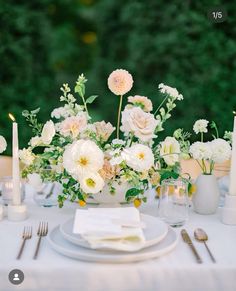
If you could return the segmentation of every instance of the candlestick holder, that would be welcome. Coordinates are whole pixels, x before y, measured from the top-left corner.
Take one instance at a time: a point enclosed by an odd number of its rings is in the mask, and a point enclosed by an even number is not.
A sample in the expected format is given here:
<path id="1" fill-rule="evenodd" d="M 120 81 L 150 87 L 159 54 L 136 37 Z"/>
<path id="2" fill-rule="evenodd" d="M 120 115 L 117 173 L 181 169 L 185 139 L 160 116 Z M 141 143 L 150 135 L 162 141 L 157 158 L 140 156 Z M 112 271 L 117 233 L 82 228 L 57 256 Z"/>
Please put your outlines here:
<path id="1" fill-rule="evenodd" d="M 10 204 L 9 206 L 8 204 L 8 220 L 13 221 L 22 221 L 28 218 L 28 215 L 27 208 L 26 204 L 14 205 Z"/>
<path id="2" fill-rule="evenodd" d="M 236 195 L 234 195 L 226 194 L 225 199 L 225 204 L 223 208 L 222 207 L 221 219 L 224 224 L 231 225 L 236 225 Z"/>

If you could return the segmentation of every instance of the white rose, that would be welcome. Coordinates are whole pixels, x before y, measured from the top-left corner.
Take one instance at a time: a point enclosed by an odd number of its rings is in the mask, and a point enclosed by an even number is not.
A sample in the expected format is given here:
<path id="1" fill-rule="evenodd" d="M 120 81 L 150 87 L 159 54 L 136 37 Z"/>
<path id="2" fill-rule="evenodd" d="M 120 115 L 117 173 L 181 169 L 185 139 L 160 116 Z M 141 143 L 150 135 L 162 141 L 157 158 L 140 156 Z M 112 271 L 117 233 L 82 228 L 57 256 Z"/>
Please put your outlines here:
<path id="1" fill-rule="evenodd" d="M 172 166 L 177 162 L 179 161 L 180 147 L 180 145 L 178 141 L 173 137 L 166 137 L 164 141 L 162 142 L 161 143 L 160 154 L 161 156 L 164 160 L 167 165 Z"/>
<path id="2" fill-rule="evenodd" d="M 7 143 L 4 137 L 0 135 L 0 153 L 3 153 L 6 149 L 7 147 Z"/>
<path id="3" fill-rule="evenodd" d="M 34 154 L 30 151 L 32 150 L 27 149 L 23 148 L 25 149 L 19 150 L 19 157 L 20 159 L 25 165 L 30 166 L 33 162 L 35 158 Z"/>
<path id="4" fill-rule="evenodd" d="M 231 148 L 228 142 L 223 139 L 219 138 L 214 140 L 210 143 L 212 151 L 212 160 L 217 163 L 222 163 L 230 159 L 231 153 Z"/>
<path id="5" fill-rule="evenodd" d="M 134 108 L 126 108 L 122 113 L 122 123 L 121 130 L 125 133 L 126 137 L 129 133 L 132 133 L 138 138 L 142 141 L 148 141 L 152 139 L 157 136 L 154 133 L 156 128 L 159 123 L 159 121 L 155 119 L 153 114 L 144 112 L 141 108 L 137 107 L 132 107 Z"/>
<path id="6" fill-rule="evenodd" d="M 193 129 L 196 134 L 201 133 L 207 133 L 208 129 L 207 131 L 207 128 L 209 121 L 208 121 L 204 119 L 201 119 L 197 120 L 194 124 Z"/>
<path id="7" fill-rule="evenodd" d="M 54 123 L 50 120 L 51 121 L 47 121 L 43 128 L 41 136 L 41 138 L 44 144 L 45 144 L 49 145 L 51 142 L 56 132 L 55 129 Z"/>
<path id="8" fill-rule="evenodd" d="M 95 194 L 99 192 L 103 189 L 105 183 L 101 176 L 97 173 L 90 173 L 84 175 L 79 178 L 80 186 L 83 191 L 88 194 Z"/>
<path id="9" fill-rule="evenodd" d="M 212 150 L 210 142 L 205 142 L 207 143 L 201 142 L 194 142 L 190 147 L 189 151 L 193 158 L 197 160 L 211 160 L 212 156 Z"/>
<path id="10" fill-rule="evenodd" d="M 122 156 L 126 162 L 128 166 L 135 170 L 136 171 L 141 172 L 149 170 L 154 164 L 154 156 L 151 149 L 147 146 L 140 144 L 136 144 L 128 148 L 123 150 Z"/>

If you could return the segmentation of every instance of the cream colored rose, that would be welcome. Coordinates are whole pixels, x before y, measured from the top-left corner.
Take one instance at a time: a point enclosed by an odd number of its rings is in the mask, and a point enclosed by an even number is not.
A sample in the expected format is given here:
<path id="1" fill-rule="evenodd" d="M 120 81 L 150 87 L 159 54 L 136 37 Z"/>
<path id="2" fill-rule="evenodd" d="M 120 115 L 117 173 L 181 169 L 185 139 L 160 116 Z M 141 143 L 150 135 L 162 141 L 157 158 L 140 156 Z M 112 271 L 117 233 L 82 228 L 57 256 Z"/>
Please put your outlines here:
<path id="1" fill-rule="evenodd" d="M 41 135 L 42 142 L 45 144 L 49 145 L 51 142 L 54 136 L 56 131 L 55 132 L 55 127 L 53 121 L 49 120 L 51 121 L 47 121 L 43 128 Z"/>
<path id="2" fill-rule="evenodd" d="M 60 132 L 63 136 L 67 136 L 71 135 L 74 139 L 75 138 L 85 129 L 87 125 L 87 121 L 86 114 L 82 113 L 77 116 L 72 116 L 65 119 L 60 125 Z"/>
<path id="3" fill-rule="evenodd" d="M 134 108 L 126 108 L 122 113 L 122 123 L 121 130 L 127 135 L 130 133 L 132 133 L 138 138 L 142 141 L 149 141 L 155 137 L 157 136 L 154 133 L 159 121 L 154 118 L 153 114 L 148 113 L 144 112 L 141 108 L 137 107 L 132 107 Z"/>
<path id="4" fill-rule="evenodd" d="M 100 176 L 104 179 L 108 179 L 109 180 L 113 178 L 118 174 L 119 174 L 120 170 L 120 167 L 117 165 L 111 165 L 108 159 L 105 158 L 104 160 L 104 164 L 102 169 L 100 170 L 99 171 Z"/>
<path id="5" fill-rule="evenodd" d="M 141 107 L 145 112 L 149 112 L 153 110 L 153 108 L 151 100 L 144 96 L 136 95 L 134 96 L 129 96 L 128 98 L 128 102 L 129 102 L 135 105 L 140 106 L 141 106 Z"/>
<path id="6" fill-rule="evenodd" d="M 97 136 L 99 136 L 103 141 L 107 141 L 115 129 L 110 122 L 106 123 L 105 121 L 100 121 L 102 122 L 95 122 L 94 124 Z"/>
<path id="7" fill-rule="evenodd" d="M 179 142 L 173 137 L 166 137 L 166 139 L 162 142 L 161 143 L 160 154 L 162 158 L 163 158 L 167 165 L 172 166 L 177 162 L 179 161 L 180 147 Z"/>

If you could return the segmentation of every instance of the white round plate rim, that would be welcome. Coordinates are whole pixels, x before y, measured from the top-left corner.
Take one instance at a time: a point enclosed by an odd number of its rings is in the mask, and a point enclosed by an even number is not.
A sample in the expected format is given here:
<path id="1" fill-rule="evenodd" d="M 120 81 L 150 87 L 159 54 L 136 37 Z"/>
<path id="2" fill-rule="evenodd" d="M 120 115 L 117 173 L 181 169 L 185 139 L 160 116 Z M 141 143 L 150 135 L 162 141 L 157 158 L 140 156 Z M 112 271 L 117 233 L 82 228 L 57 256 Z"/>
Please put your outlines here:
<path id="1" fill-rule="evenodd" d="M 102 252 L 77 246 L 65 240 L 62 236 L 58 225 L 52 229 L 47 238 L 49 243 L 53 249 L 64 256 L 79 260 L 90 262 L 105 263 L 127 263 L 141 261 L 156 258 L 164 255 L 172 251 L 176 246 L 178 242 L 179 238 L 174 230 L 170 227 L 168 227 L 168 233 L 166 237 L 162 241 L 155 245 L 136 252 L 116 252 L 118 251 L 110 252 Z M 56 242 L 53 236 L 55 236 L 55 231 L 57 236 L 58 234 L 62 240 L 76 250 L 72 250 L 67 247 L 59 245 L 61 243 Z M 168 240 L 172 240 L 167 245 L 161 248 L 160 249 L 159 244 L 163 244 Z"/>
<path id="2" fill-rule="evenodd" d="M 149 215 L 143 214 L 141 214 L 141 221 L 149 219 L 153 220 L 153 224 L 157 223 L 158 221 L 159 225 L 158 227 L 162 227 L 161 232 L 158 236 L 152 239 L 148 240 L 146 240 L 145 244 L 138 249 L 140 250 L 149 247 L 158 243 L 162 240 L 164 239 L 168 232 L 168 225 L 157 217 Z M 83 239 L 79 239 L 76 234 L 66 232 L 65 227 L 68 223 L 73 223 L 73 218 L 72 218 L 59 225 L 60 231 L 61 233 L 64 238 L 72 243 L 85 248 L 91 249 L 89 244 Z M 145 236 L 145 227 L 143 230 Z M 145 224 L 148 221 L 144 221 Z"/>

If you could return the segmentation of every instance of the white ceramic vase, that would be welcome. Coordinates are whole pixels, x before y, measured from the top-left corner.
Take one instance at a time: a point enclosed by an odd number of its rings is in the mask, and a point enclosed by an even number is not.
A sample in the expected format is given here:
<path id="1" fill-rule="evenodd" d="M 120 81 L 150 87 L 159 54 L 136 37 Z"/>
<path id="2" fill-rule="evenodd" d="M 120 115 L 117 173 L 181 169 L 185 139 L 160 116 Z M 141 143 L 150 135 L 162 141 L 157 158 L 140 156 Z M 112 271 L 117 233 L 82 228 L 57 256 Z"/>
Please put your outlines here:
<path id="1" fill-rule="evenodd" d="M 218 184 L 215 176 L 213 175 L 205 175 L 203 174 L 197 177 L 196 184 L 197 189 L 195 194 L 193 194 L 193 200 L 192 198 L 194 209 L 195 211 L 200 214 L 211 214 L 215 213 L 218 207 L 220 194 L 219 191 Z"/>
<path id="2" fill-rule="evenodd" d="M 103 206 L 111 207 L 120 206 L 121 203 L 127 203 L 125 197 L 127 190 L 131 188 L 130 184 L 126 182 L 120 183 L 120 184 L 117 182 L 113 182 L 112 186 L 116 189 L 115 193 L 113 194 L 110 193 L 110 187 L 106 183 L 102 191 L 98 193 L 93 195 L 94 200 Z"/>

